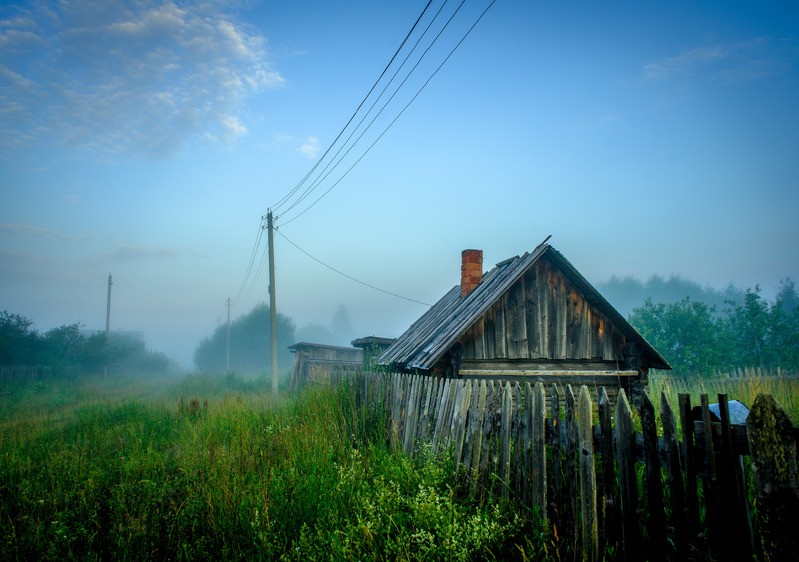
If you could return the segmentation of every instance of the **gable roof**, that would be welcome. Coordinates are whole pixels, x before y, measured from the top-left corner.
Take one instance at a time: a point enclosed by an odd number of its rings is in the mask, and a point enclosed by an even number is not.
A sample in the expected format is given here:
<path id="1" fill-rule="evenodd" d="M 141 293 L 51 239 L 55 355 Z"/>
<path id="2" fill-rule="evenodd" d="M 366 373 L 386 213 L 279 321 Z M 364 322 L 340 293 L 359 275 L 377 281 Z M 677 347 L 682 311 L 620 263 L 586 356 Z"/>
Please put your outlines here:
<path id="1" fill-rule="evenodd" d="M 400 364 L 409 369 L 430 370 L 472 325 L 517 281 L 539 260 L 544 256 L 557 266 L 584 296 L 587 302 L 598 309 L 628 338 L 641 343 L 643 355 L 647 357 L 652 368 L 671 369 L 666 361 L 600 294 L 576 269 L 566 258 L 545 241 L 529 253 L 500 262 L 491 271 L 484 275 L 481 281 L 471 293 L 462 298 L 459 285 L 455 286 L 403 333 L 392 346 L 384 352 L 379 361 L 381 365 Z"/>

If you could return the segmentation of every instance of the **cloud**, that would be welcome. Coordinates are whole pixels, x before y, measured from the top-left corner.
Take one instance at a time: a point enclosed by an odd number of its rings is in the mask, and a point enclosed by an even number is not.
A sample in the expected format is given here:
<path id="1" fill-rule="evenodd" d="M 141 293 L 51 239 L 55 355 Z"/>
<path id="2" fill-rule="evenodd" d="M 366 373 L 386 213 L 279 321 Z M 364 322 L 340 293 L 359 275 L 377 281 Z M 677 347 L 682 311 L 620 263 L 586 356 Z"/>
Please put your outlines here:
<path id="1" fill-rule="evenodd" d="M 742 42 L 701 46 L 646 64 L 643 69 L 644 80 L 655 83 L 679 82 L 684 83 L 702 80 L 729 83 L 753 81 L 783 72 L 795 63 L 797 52 L 796 48 L 791 44 L 766 38 L 760 38 Z"/>
<path id="2" fill-rule="evenodd" d="M 197 257 L 197 254 L 186 250 L 172 249 L 153 249 L 142 246 L 128 245 L 124 245 L 111 252 L 98 256 L 92 263 L 100 264 L 130 262 L 158 259 L 176 259 L 188 256 L 192 256 Z"/>
<path id="3" fill-rule="evenodd" d="M 312 160 L 316 159 L 320 150 L 319 139 L 310 135 L 305 141 L 297 150 L 307 158 Z"/>
<path id="4" fill-rule="evenodd" d="M 44 238 L 64 241 L 85 240 L 91 238 L 87 235 L 76 236 L 65 234 L 55 230 L 40 227 L 26 223 L 4 223 L 0 225 L 0 233 L 8 235 L 12 235 L 37 238 Z"/>
<path id="5" fill-rule="evenodd" d="M 121 0 L 77 0 L 57 3 L 33 3 L 16 9 L 11 17 L 0 18 L 0 137 L 7 146 L 30 144 L 49 138 L 73 147 L 113 154 L 128 152 L 157 156 L 173 153 L 192 138 L 212 138 L 231 143 L 247 132 L 239 114 L 247 96 L 281 85 L 283 79 L 268 63 L 265 38 L 226 12 L 226 2 L 176 3 L 151 0 L 128 2 Z"/>

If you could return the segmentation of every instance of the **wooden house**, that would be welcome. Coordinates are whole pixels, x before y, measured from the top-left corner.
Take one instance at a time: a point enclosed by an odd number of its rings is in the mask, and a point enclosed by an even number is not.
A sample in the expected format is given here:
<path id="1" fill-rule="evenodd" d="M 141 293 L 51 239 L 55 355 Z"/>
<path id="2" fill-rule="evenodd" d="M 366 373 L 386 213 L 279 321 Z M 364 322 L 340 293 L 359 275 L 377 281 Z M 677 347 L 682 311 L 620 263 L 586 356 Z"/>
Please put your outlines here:
<path id="1" fill-rule="evenodd" d="M 462 253 L 461 284 L 454 287 L 413 324 L 380 357 L 379 364 L 405 371 L 413 371 L 451 377 L 488 378 L 578 385 L 587 384 L 591 387 L 626 388 L 636 394 L 645 382 L 650 369 L 671 369 L 666 361 L 591 285 L 563 255 L 545 241 L 531 252 L 500 262 L 488 273 L 482 274 L 482 250 L 466 250 Z"/>

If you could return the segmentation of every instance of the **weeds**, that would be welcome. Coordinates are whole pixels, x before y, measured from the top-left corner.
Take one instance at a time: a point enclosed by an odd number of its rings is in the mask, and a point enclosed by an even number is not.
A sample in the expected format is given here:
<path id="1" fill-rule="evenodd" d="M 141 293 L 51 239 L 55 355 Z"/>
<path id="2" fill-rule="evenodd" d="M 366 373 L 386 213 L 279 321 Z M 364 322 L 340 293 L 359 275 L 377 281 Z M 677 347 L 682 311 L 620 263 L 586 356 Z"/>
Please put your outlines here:
<path id="1" fill-rule="evenodd" d="M 0 539 L 5 557 L 12 559 L 203 559 L 336 560 L 347 559 L 462 560 L 519 558 L 519 548 L 538 557 L 547 550 L 531 539 L 531 524 L 512 503 L 476 504 L 458 490 L 450 463 L 443 455 L 416 461 L 390 451 L 386 443 L 386 421 L 378 399 L 359 407 L 350 388 L 319 389 L 277 400 L 263 392 L 261 380 L 247 381 L 234 377 L 190 377 L 166 386 L 131 386 L 127 398 L 119 384 L 100 380 L 48 383 L 46 388 L 12 388 L 0 400 L 0 519 Z M 96 393 L 91 398 L 81 390 L 89 387 Z M 544 528 L 540 541 L 550 540 Z"/>

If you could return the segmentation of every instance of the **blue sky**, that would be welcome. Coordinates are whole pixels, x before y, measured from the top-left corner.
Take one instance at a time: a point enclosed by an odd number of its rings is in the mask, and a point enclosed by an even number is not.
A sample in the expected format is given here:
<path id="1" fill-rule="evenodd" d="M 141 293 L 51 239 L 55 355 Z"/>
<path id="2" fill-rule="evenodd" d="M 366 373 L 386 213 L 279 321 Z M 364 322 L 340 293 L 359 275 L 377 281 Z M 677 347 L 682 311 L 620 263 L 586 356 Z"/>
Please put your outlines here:
<path id="1" fill-rule="evenodd" d="M 446 2 L 435 0 L 419 23 L 438 33 L 447 17 L 455 16 L 395 96 L 335 170 L 289 212 L 295 198 L 276 210 L 279 234 L 276 238 L 278 308 L 298 325 L 327 324 L 343 303 L 358 334 L 398 336 L 426 307 L 364 287 L 319 265 L 286 240 L 352 277 L 415 300 L 432 303 L 459 280 L 461 249 L 483 248 L 486 266 L 529 250 L 546 237 L 590 280 L 597 283 L 615 275 L 677 274 L 713 287 L 760 285 L 769 297 L 783 277 L 799 278 L 799 103 L 799 9 L 791 2 L 727 2 L 611 3 L 496 1 L 403 113 L 399 115 L 491 1 Z M 178 2 L 76 0 L 0 6 L 0 308 L 29 316 L 40 330 L 78 321 L 90 329 L 104 329 L 107 274 L 114 274 L 112 329 L 144 331 L 148 345 L 189 364 L 196 344 L 226 317 L 225 300 L 232 297 L 234 319 L 267 298 L 265 274 L 256 275 L 265 256 L 260 217 L 298 184 L 333 142 L 426 6 L 426 1 L 281 2 L 249 0 Z M 413 62 L 430 41 L 422 38 Z"/>

